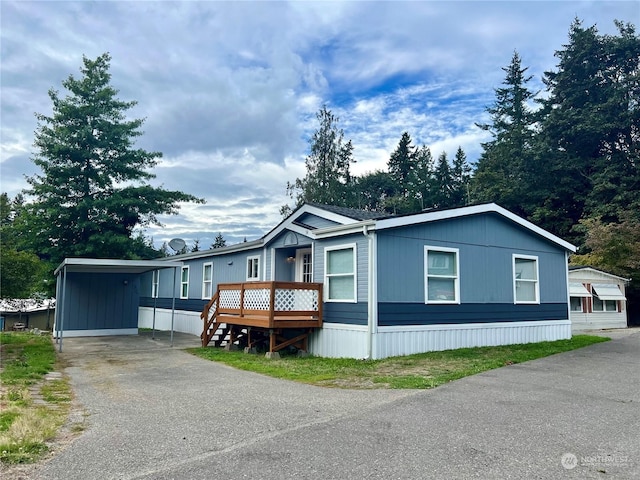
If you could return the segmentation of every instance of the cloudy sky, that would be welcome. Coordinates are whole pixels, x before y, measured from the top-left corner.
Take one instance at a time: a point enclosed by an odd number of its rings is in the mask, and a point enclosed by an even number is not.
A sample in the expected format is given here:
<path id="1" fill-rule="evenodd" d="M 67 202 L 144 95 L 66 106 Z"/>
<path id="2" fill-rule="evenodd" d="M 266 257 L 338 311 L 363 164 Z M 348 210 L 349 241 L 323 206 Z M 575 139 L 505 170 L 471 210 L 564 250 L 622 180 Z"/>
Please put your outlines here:
<path id="1" fill-rule="evenodd" d="M 231 243 L 259 238 L 280 221 L 279 207 L 292 201 L 286 197 L 286 183 L 305 175 L 304 164 L 309 139 L 317 125 L 314 113 L 325 103 L 339 118 L 346 137 L 354 142 L 355 174 L 386 168 L 386 163 L 404 131 L 409 132 L 415 144 L 427 144 L 435 156 L 445 150 L 451 158 L 459 145 L 474 162 L 487 135 L 474 126 L 485 114 L 515 49 L 533 76 L 531 89 L 540 89 L 542 72 L 556 68 L 554 53 L 566 43 L 570 23 L 578 16 L 586 26 L 596 25 L 601 33 L 615 33 L 614 18 L 640 25 L 640 8 L 637 1 L 553 1 L 271 2 L 111 2 L 37 2 L 1 0 L 1 190 L 12 196 L 27 186 L 24 177 L 38 173 L 30 159 L 36 122 L 34 112 L 51 114 L 49 88 L 62 89 L 61 82 L 71 74 L 78 76 L 83 54 L 92 59 L 105 52 L 111 53 L 112 82 L 122 100 L 136 100 L 139 104 L 130 111 L 131 118 L 147 118 L 138 146 L 165 154 L 155 171 L 154 185 L 181 190 L 206 199 L 206 205 L 185 205 L 177 216 L 163 217 L 164 227 L 147 230 L 157 244 L 177 236 L 208 248 L 218 231 Z"/>

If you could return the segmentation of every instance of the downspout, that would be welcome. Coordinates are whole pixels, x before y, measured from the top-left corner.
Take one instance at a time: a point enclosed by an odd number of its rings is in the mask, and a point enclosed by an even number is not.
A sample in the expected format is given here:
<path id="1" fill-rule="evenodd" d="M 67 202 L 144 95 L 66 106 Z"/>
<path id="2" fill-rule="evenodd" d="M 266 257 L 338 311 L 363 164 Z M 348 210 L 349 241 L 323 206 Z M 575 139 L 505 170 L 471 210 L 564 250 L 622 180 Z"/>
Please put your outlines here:
<path id="1" fill-rule="evenodd" d="M 370 232 L 367 225 L 363 225 L 363 233 L 368 241 L 368 284 L 367 295 L 368 311 L 367 334 L 367 359 L 373 360 L 373 337 L 377 330 L 377 286 L 376 263 L 376 239 L 375 232 Z"/>

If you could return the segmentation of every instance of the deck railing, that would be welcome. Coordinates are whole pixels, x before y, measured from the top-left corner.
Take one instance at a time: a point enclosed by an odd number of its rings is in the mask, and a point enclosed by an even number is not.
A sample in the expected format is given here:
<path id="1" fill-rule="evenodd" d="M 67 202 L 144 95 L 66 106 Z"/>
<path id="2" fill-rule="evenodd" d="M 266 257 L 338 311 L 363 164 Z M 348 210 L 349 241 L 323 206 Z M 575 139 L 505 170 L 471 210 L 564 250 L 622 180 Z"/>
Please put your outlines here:
<path id="1" fill-rule="evenodd" d="M 322 283 L 279 282 L 254 282 L 219 284 L 217 291 L 205 307 L 201 315 L 204 325 L 202 336 L 204 346 L 209 343 L 220 324 L 260 327 L 268 329 L 295 328 L 317 328 L 322 326 Z"/>
<path id="2" fill-rule="evenodd" d="M 218 315 L 245 317 L 263 317 L 269 321 L 268 327 L 273 328 L 275 319 L 290 317 L 317 319 L 321 320 L 322 306 L 322 284 L 316 283 L 276 282 L 249 282 L 245 283 L 223 284 L 218 285 Z"/>

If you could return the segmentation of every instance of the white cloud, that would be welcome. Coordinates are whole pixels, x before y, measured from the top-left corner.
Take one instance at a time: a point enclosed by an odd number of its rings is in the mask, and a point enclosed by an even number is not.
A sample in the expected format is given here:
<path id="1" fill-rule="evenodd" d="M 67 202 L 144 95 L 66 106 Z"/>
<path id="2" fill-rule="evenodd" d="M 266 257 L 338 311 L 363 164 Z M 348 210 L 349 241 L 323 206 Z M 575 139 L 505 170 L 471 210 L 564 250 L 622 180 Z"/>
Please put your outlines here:
<path id="1" fill-rule="evenodd" d="M 149 2 L 24 2 L 1 2 L 2 86 L 1 164 L 2 189 L 13 195 L 26 186 L 22 175 L 36 173 L 29 160 L 36 123 L 33 112 L 51 113 L 47 89 L 58 89 L 69 74 L 78 75 L 83 53 L 92 59 L 108 50 L 112 56 L 112 81 L 122 99 L 138 101 L 130 115 L 146 118 L 139 146 L 166 154 L 156 169 L 156 184 L 207 198 L 207 205 L 185 205 L 178 216 L 163 218 L 166 229 L 149 229 L 156 241 L 176 236 L 209 238 L 220 232 L 234 242 L 258 237 L 279 222 L 278 207 L 287 202 L 286 183 L 303 176 L 309 138 L 318 124 L 314 115 L 324 103 L 339 117 L 347 139 L 353 139 L 356 174 L 384 168 L 403 131 L 409 131 L 415 145 L 428 144 L 435 156 L 444 150 L 451 157 L 460 145 L 474 161 L 487 134 L 473 125 L 485 118 L 484 108 L 491 103 L 514 50 L 518 50 L 538 89 L 542 72 L 555 67 L 554 51 L 562 47 L 574 16 L 582 17 L 586 26 L 596 23 L 602 33 L 614 33 L 613 18 L 634 22 L 638 19 L 636 2 Z"/>

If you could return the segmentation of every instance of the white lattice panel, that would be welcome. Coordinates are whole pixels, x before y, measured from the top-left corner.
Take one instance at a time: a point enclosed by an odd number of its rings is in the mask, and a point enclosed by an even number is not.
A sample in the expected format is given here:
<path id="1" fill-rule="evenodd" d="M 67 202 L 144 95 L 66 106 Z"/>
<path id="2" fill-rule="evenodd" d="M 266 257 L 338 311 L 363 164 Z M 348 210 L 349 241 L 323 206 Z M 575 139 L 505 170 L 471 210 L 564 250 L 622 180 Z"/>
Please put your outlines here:
<path id="1" fill-rule="evenodd" d="M 318 309 L 317 290 L 283 289 L 276 289 L 275 296 L 275 310 L 280 311 L 314 311 Z"/>
<path id="2" fill-rule="evenodd" d="M 268 311 L 270 308 L 270 289 L 246 289 L 244 295 L 244 304 L 243 308 L 250 310 L 263 310 Z"/>
<path id="3" fill-rule="evenodd" d="M 240 290 L 221 290 L 219 296 L 219 308 L 233 308 L 240 309 Z"/>

